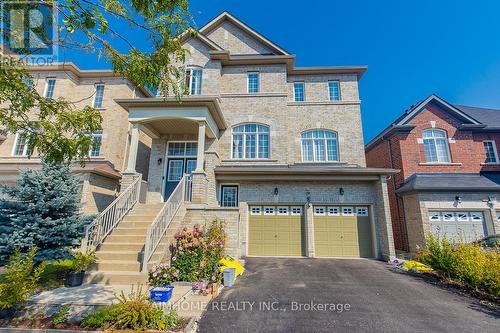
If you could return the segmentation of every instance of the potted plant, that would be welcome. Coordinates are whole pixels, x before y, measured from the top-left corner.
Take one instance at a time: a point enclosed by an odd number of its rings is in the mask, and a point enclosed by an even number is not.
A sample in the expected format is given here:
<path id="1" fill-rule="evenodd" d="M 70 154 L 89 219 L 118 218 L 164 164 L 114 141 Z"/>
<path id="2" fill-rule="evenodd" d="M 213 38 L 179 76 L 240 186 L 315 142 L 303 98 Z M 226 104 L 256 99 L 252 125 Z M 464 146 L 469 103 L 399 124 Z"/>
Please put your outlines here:
<path id="1" fill-rule="evenodd" d="M 82 285 L 86 270 L 88 270 L 96 261 L 95 251 L 90 251 L 84 252 L 78 251 L 73 254 L 73 263 L 71 271 L 66 275 L 66 281 L 65 285 L 68 287 L 73 287 Z"/>

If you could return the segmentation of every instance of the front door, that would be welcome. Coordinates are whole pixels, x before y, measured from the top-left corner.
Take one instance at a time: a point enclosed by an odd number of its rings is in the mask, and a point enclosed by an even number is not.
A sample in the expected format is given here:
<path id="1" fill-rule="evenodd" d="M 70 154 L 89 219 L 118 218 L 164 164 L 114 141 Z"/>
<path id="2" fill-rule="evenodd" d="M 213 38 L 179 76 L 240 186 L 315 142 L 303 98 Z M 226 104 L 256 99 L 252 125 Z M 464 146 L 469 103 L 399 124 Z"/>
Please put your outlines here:
<path id="1" fill-rule="evenodd" d="M 168 158 L 167 163 L 167 167 L 165 188 L 164 199 L 167 200 L 182 178 L 184 173 L 189 175 L 196 169 L 196 159 L 188 158 Z"/>

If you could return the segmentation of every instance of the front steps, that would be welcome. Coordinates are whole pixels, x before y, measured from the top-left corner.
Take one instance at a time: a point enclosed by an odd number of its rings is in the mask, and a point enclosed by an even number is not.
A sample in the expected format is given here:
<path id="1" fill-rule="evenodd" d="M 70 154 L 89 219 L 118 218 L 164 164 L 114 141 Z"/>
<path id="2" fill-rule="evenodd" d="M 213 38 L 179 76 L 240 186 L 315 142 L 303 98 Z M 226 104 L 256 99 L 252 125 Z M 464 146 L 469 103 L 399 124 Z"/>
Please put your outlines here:
<path id="1" fill-rule="evenodd" d="M 100 246 L 96 254 L 98 260 L 91 271 L 86 275 L 86 283 L 103 284 L 147 284 L 147 272 L 141 272 L 142 258 L 146 239 L 147 227 L 152 223 L 164 204 L 164 202 L 159 204 L 138 204 L 124 218 Z M 148 269 L 155 265 L 170 259 L 170 251 L 169 247 L 174 241 L 174 236 L 176 232 L 180 230 L 186 211 L 186 204 L 182 203 L 173 219 L 170 223 L 165 234 L 148 263 Z"/>
<path id="2" fill-rule="evenodd" d="M 98 259 L 92 270 L 86 275 L 86 282 L 90 283 L 109 284 L 135 284 L 140 283 L 145 284 L 147 281 L 147 274 L 141 272 L 142 256 L 146 239 L 147 227 L 152 223 L 164 204 L 137 204 L 124 218 L 100 246 L 96 253 Z"/>

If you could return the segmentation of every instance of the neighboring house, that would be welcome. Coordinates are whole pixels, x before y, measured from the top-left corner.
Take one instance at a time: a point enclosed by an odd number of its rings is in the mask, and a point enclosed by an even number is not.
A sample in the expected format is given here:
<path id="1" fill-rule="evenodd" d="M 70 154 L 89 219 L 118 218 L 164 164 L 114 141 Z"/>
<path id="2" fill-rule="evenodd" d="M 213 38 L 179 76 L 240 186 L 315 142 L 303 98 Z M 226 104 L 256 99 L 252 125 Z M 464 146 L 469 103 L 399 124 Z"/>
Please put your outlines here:
<path id="1" fill-rule="evenodd" d="M 192 199 L 182 220 L 183 225 L 204 224 L 217 217 L 227 221 L 228 253 L 237 256 L 349 257 L 387 258 L 394 253 L 386 180 L 395 170 L 366 167 L 358 90 L 358 81 L 366 70 L 365 66 L 339 67 L 294 67 L 296 57 L 229 14 L 224 12 L 199 30 L 195 37 L 185 35 L 184 46 L 191 52 L 186 67 L 186 81 L 189 85 L 189 96 L 184 96 L 181 103 L 174 97 L 116 99 L 117 103 L 128 111 L 132 130 L 128 167 L 124 173 L 124 184 L 129 184 L 139 171 L 136 167 L 136 144 L 140 132 L 152 137 L 152 151 L 149 163 L 147 203 L 152 204 L 167 201 L 185 173 L 192 176 Z"/>
<path id="2" fill-rule="evenodd" d="M 497 147 L 500 143 L 500 110 L 453 105 L 435 95 L 431 96 L 413 106 L 366 145 L 367 165 L 371 167 L 401 169 L 400 173 L 393 175 L 388 182 L 391 211 L 396 248 L 414 252 L 425 243 L 425 236 L 430 232 L 451 238 L 461 238 L 468 242 L 486 235 L 500 232 L 500 208 L 497 197 L 500 193 L 500 161 Z"/>
<path id="3" fill-rule="evenodd" d="M 70 101 L 75 102 L 75 107 L 94 106 L 100 111 L 103 118 L 102 126 L 103 130 L 97 133 L 93 133 L 94 138 L 98 143 L 97 147 L 90 152 L 90 159 L 83 168 L 79 163 L 75 163 L 72 169 L 81 178 L 82 190 L 82 211 L 92 213 L 102 211 L 116 196 L 119 191 L 121 175 L 126 161 L 129 127 L 128 112 L 114 102 L 114 98 L 135 98 L 151 96 L 147 91 L 137 88 L 127 80 L 108 70 L 81 70 L 72 63 L 66 63 L 47 66 L 32 66 L 28 67 L 32 80 L 28 83 L 33 85 L 40 93 L 47 97 L 54 98 L 63 97 Z M 0 137 L 0 183 L 14 185 L 20 170 L 26 168 L 39 168 L 40 160 L 36 152 L 28 159 L 30 150 L 21 133 L 3 133 Z M 147 174 L 151 141 L 149 137 L 142 135 L 139 150 L 140 158 L 137 167 L 147 178 Z"/>

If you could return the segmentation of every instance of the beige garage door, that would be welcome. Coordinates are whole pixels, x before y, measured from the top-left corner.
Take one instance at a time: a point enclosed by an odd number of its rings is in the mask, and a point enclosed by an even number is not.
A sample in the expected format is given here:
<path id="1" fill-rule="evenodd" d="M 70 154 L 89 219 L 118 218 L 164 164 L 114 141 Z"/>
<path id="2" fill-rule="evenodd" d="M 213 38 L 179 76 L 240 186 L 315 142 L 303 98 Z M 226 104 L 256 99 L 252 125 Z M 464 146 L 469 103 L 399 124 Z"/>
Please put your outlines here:
<path id="1" fill-rule="evenodd" d="M 252 256 L 304 256 L 304 211 L 302 206 L 284 206 L 250 206 L 249 219 L 249 225 L 248 254 Z"/>
<path id="2" fill-rule="evenodd" d="M 316 206 L 313 209 L 315 256 L 320 257 L 362 257 L 369 258 L 373 257 L 373 247 L 371 226 L 368 207 Z"/>

